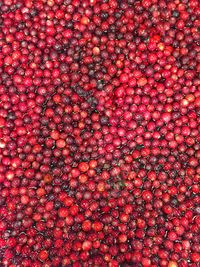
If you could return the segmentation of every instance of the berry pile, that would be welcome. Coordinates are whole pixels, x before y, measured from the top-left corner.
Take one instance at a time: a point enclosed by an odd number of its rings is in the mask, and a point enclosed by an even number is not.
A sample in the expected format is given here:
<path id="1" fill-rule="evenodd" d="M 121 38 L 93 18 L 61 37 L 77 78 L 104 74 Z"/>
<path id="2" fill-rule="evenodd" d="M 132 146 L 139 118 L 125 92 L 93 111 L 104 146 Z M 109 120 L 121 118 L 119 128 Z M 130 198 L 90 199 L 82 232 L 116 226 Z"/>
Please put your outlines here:
<path id="1" fill-rule="evenodd" d="M 200 262 L 200 75 L 200 2 L 195 0 L 0 0 L 0 267 L 87 267 L 91 266 L 100 267 L 198 267 Z"/>

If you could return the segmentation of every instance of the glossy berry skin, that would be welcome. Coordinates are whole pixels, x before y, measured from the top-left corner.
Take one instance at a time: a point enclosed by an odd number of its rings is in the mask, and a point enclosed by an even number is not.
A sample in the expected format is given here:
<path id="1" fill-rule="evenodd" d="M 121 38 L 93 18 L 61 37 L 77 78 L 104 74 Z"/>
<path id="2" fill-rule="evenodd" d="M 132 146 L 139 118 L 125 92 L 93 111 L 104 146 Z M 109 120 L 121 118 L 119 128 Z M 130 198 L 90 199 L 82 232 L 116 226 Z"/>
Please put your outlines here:
<path id="1" fill-rule="evenodd" d="M 162 267 L 198 267 L 200 260 L 199 236 L 200 214 L 199 182 L 200 178 L 200 27 L 199 19 L 200 5 L 198 0 L 136 0 L 61 0 L 31 1 L 2 0 L 0 4 L 0 205 L 0 266 L 18 267 L 59 267 L 63 266 L 82 267 L 92 266 L 113 267 L 123 266 Z"/>

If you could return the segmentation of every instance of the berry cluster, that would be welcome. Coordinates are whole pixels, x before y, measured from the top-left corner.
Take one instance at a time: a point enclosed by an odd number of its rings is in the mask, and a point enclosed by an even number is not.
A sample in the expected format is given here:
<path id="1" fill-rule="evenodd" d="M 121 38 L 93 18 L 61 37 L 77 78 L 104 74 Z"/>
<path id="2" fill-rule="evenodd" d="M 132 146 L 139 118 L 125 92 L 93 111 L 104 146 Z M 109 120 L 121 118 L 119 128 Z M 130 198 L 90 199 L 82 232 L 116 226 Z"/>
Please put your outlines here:
<path id="1" fill-rule="evenodd" d="M 1 0 L 0 5 L 0 267 L 90 267 L 197 267 L 200 262 L 200 60 L 200 0 Z"/>

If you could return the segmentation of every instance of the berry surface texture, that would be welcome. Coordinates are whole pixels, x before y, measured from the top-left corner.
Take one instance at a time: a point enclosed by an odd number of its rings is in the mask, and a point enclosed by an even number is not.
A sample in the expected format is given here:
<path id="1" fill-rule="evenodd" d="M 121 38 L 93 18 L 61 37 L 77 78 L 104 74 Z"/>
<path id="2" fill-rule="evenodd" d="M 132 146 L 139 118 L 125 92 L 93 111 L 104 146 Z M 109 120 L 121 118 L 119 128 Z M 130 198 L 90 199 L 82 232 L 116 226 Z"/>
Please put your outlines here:
<path id="1" fill-rule="evenodd" d="M 200 267 L 200 0 L 0 0 L 0 267 Z"/>

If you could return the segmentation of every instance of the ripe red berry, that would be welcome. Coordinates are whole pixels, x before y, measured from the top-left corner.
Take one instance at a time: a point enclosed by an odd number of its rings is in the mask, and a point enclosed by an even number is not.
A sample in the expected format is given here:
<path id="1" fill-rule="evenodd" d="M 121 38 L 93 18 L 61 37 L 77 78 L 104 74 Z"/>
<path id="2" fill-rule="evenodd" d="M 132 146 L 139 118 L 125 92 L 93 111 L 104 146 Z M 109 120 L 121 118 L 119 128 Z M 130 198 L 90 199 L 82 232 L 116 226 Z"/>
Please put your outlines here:
<path id="1" fill-rule="evenodd" d="M 45 250 L 41 250 L 39 254 L 39 258 L 41 261 L 45 261 L 48 257 L 48 252 Z"/>

